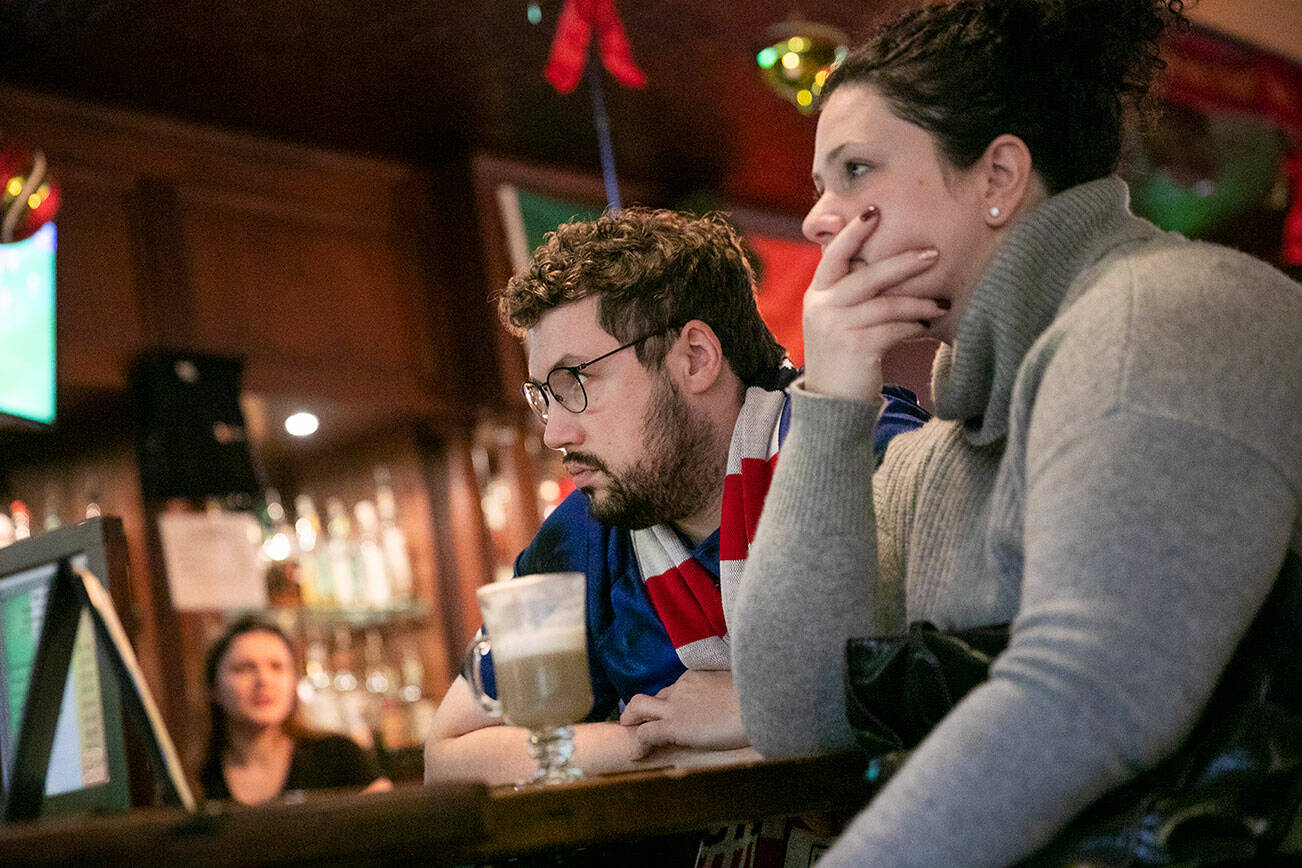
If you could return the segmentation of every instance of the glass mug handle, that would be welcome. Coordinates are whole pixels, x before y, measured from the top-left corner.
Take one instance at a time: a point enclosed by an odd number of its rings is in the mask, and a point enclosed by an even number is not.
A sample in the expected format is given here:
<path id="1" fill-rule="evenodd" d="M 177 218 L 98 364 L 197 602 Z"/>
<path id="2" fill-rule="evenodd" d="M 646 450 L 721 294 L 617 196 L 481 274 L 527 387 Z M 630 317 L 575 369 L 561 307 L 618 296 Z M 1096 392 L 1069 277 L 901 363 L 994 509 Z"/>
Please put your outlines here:
<path id="1" fill-rule="evenodd" d="M 469 687 L 473 698 L 477 705 L 491 717 L 497 718 L 502 716 L 501 703 L 485 692 L 482 681 L 482 660 L 491 650 L 491 644 L 485 630 L 481 628 L 469 642 L 462 662 L 461 673 Z"/>

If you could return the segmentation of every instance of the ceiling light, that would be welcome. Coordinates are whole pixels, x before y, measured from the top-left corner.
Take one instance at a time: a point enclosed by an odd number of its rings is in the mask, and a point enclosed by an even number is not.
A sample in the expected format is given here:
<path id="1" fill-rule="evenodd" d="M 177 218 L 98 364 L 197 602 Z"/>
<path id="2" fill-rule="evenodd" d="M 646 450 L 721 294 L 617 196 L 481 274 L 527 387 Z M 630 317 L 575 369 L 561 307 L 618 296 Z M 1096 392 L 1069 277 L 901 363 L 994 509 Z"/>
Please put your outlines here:
<path id="1" fill-rule="evenodd" d="M 285 419 L 284 426 L 286 431 L 292 436 L 301 437 L 309 436 L 317 431 L 319 426 L 319 420 L 317 416 L 309 412 L 296 412 Z"/>

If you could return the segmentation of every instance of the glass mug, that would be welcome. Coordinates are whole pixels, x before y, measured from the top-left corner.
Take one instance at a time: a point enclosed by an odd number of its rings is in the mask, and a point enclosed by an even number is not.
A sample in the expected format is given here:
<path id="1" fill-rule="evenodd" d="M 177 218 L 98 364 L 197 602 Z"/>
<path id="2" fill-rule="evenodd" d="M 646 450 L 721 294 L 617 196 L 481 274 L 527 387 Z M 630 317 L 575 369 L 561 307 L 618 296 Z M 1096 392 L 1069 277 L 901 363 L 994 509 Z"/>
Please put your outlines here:
<path id="1" fill-rule="evenodd" d="M 582 771 L 568 764 L 574 748 L 572 724 L 581 721 L 591 710 L 594 700 L 589 676 L 585 619 L 586 580 L 583 573 L 567 572 L 528 575 L 480 587 L 477 592 L 485 629 L 468 646 L 462 671 L 480 705 L 491 715 L 529 730 L 529 752 L 539 766 L 533 777 L 517 786 L 543 785 L 580 780 Z M 481 674 L 482 658 L 491 651 L 498 699 L 494 700 L 484 692 Z"/>

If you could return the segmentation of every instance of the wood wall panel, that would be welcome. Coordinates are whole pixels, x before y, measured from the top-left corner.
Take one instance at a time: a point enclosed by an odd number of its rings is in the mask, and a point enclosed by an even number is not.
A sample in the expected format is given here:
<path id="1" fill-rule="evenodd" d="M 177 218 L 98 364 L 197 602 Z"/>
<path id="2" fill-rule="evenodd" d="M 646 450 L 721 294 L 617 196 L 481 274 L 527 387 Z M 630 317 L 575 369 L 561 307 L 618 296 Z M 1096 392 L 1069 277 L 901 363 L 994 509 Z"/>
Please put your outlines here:
<path id="1" fill-rule="evenodd" d="M 396 283 L 395 253 L 378 239 L 340 233 L 328 234 L 310 227 L 249 221 L 238 215 L 199 214 L 187 213 L 187 236 L 194 251 L 194 280 L 198 300 L 196 336 L 200 343 L 229 351 L 256 354 L 266 347 L 287 358 L 307 360 L 327 359 L 364 368 L 401 369 L 412 365 L 416 341 L 411 327 L 412 311 L 404 296 L 408 289 Z"/>
<path id="2" fill-rule="evenodd" d="M 60 285 L 67 364 L 61 369 L 63 387 L 123 388 L 131 359 L 143 348 L 156 345 L 193 348 L 250 357 L 258 368 L 288 365 L 291 371 L 264 374 L 264 386 L 293 390 L 295 366 L 303 365 L 305 389 L 331 395 L 336 377 L 342 391 L 373 395 L 376 383 L 396 383 L 385 403 L 405 405 L 408 414 L 436 413 L 459 402 L 443 402 L 429 386 L 436 361 L 445 362 L 455 354 L 430 348 L 430 336 L 462 332 L 446 316 L 487 319 L 487 312 L 441 300 L 444 283 L 427 267 L 421 247 L 437 234 L 434 212 L 407 203 L 408 198 L 431 193 L 428 173 L 410 164 L 317 150 L 26 93 L 0 90 L 0 111 L 6 116 L 5 133 L 44 150 L 65 197 L 60 216 Z"/>
<path id="3" fill-rule="evenodd" d="M 378 414 L 396 408 L 411 416 L 442 411 L 442 397 L 429 386 L 433 378 L 420 287 L 415 284 L 396 238 L 369 228 L 291 219 L 215 206 L 212 202 L 186 198 L 182 215 L 194 296 L 193 343 L 212 352 L 244 356 L 246 360 L 246 383 L 250 389 L 333 398 L 374 406 Z"/>
<path id="4" fill-rule="evenodd" d="M 0 90 L 0 106 L 5 112 L 5 133 L 44 148 L 56 172 L 68 155 L 78 163 L 124 174 L 189 179 L 214 190 L 247 191 L 271 202 L 314 204 L 332 211 L 365 210 L 360 204 L 412 175 L 414 166 L 399 162 L 301 146 L 179 121 L 7 88 Z"/>
<path id="5" fill-rule="evenodd" d="M 142 316 L 135 285 L 134 249 L 129 229 L 132 186 L 128 177 L 106 173 L 91 172 L 64 164 L 58 178 L 64 198 L 57 225 L 58 233 L 57 267 L 58 375 L 60 383 L 96 389 L 117 390 L 125 388 L 127 366 L 145 343 Z"/>

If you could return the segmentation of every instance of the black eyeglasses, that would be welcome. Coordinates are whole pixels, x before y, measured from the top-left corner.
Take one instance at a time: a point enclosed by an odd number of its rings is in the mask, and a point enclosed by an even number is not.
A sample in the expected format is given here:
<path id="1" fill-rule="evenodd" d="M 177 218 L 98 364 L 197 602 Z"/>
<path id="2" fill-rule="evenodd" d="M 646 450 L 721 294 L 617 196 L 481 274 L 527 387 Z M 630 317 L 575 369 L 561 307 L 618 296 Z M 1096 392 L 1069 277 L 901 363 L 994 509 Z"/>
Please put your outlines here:
<path id="1" fill-rule="evenodd" d="M 673 326 L 659 328 L 640 337 L 579 365 L 557 367 L 552 369 L 542 383 L 527 379 L 522 386 L 525 399 L 543 423 L 547 423 L 549 416 L 549 393 L 560 406 L 576 414 L 586 411 L 588 401 L 581 374 L 588 367 L 617 353 L 641 343 L 650 338 L 669 330 Z"/>

